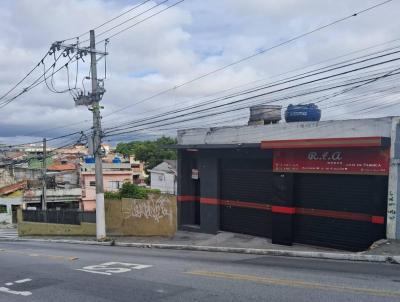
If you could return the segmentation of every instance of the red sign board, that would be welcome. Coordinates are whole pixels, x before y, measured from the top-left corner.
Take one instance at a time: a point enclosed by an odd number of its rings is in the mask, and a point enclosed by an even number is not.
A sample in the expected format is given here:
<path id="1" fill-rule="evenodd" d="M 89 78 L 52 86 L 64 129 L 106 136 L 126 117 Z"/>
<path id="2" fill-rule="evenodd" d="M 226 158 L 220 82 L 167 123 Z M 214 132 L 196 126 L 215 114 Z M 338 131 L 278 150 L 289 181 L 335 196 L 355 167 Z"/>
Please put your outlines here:
<path id="1" fill-rule="evenodd" d="M 310 173 L 320 173 L 351 174 L 388 175 L 389 171 L 389 149 L 372 148 L 360 149 L 321 149 L 318 148 L 314 149 L 296 149 L 274 150 L 273 161 L 273 172 Z"/>

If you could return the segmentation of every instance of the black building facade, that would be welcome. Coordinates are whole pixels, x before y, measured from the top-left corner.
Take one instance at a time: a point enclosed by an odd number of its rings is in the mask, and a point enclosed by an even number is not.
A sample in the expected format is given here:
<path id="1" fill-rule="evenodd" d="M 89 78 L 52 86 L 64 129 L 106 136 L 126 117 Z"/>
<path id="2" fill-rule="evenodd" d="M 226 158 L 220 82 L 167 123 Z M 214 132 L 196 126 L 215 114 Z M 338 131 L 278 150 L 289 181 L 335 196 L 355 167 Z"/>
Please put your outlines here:
<path id="1" fill-rule="evenodd" d="M 178 223 L 180 229 L 194 229 L 207 233 L 216 233 L 220 230 L 271 238 L 273 243 L 290 245 L 294 242 L 356 251 L 366 249 L 376 240 L 385 238 L 389 163 L 389 139 L 375 137 L 367 138 L 363 137 L 350 139 L 332 139 L 275 141 L 235 145 L 180 145 L 178 152 Z"/>

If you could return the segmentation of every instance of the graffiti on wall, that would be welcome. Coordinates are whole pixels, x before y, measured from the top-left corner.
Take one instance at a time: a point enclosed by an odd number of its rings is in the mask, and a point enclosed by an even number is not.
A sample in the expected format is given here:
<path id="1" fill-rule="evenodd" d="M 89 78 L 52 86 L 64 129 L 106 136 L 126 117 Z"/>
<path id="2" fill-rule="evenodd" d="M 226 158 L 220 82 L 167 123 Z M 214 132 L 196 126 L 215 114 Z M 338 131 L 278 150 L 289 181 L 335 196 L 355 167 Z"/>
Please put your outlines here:
<path id="1" fill-rule="evenodd" d="M 166 196 L 160 195 L 162 196 L 152 196 L 145 200 L 136 199 L 132 200 L 129 204 L 123 204 L 122 211 L 124 219 L 135 218 L 139 218 L 154 219 L 158 224 L 162 218 L 167 217 L 172 218 L 171 203 L 170 199 Z"/>

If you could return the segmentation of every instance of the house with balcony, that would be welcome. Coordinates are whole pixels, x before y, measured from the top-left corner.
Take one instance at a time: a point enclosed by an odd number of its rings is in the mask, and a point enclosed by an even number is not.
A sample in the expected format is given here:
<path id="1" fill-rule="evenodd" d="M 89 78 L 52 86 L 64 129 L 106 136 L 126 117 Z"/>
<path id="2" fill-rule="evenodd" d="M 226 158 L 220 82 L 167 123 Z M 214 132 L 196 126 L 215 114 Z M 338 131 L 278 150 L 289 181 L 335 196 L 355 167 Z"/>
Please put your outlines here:
<path id="1" fill-rule="evenodd" d="M 82 193 L 80 186 L 79 175 L 79 170 L 77 164 L 61 161 L 55 161 L 47 167 L 46 178 L 46 207 L 49 209 L 56 208 L 54 209 L 67 208 L 69 209 L 74 208 L 78 208 L 80 205 Z M 29 207 L 40 208 L 43 194 L 42 189 L 41 175 L 38 175 L 36 179 L 28 180 L 28 186 L 24 193 L 24 203 Z"/>

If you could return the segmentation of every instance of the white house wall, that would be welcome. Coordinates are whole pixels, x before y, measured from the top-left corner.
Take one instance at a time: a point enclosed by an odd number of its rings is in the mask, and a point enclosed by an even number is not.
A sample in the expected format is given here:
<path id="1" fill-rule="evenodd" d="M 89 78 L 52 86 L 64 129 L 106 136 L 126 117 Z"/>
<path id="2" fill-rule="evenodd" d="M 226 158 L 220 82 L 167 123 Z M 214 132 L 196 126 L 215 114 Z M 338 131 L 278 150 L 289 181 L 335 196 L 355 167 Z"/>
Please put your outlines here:
<path id="1" fill-rule="evenodd" d="M 0 196 L 0 205 L 5 205 L 7 208 L 7 213 L 0 213 L 0 223 L 12 224 L 12 206 L 15 205 L 22 205 L 22 195 L 21 197 L 13 198 L 1 198 Z"/>
<path id="2" fill-rule="evenodd" d="M 153 172 L 152 170 L 151 175 L 151 188 L 160 190 L 162 193 L 175 194 L 176 194 L 176 186 L 175 175 L 173 174 L 161 172 Z M 162 178 L 162 180 L 159 179 Z"/>

